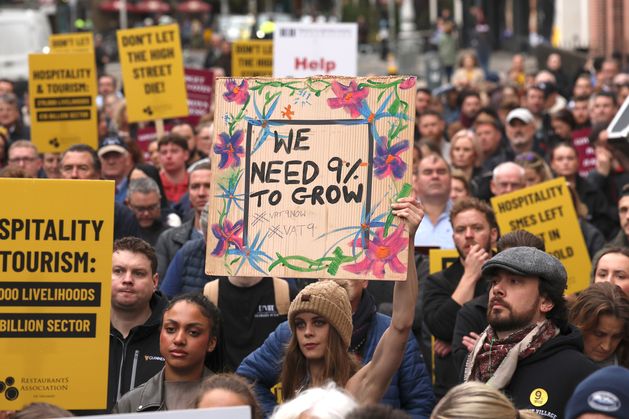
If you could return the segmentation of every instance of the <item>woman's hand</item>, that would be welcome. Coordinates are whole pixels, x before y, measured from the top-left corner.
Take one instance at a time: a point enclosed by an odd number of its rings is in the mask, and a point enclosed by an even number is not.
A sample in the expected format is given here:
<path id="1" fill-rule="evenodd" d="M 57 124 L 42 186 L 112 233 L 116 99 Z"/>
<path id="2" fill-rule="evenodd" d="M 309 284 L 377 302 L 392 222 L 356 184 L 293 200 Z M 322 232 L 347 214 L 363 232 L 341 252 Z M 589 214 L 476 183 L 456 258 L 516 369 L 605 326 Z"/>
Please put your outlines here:
<path id="1" fill-rule="evenodd" d="M 413 238 L 418 228 L 420 223 L 424 216 L 424 209 L 419 199 L 416 199 L 411 197 L 399 198 L 398 201 L 392 204 L 392 214 L 404 219 L 409 231 L 409 237 Z"/>

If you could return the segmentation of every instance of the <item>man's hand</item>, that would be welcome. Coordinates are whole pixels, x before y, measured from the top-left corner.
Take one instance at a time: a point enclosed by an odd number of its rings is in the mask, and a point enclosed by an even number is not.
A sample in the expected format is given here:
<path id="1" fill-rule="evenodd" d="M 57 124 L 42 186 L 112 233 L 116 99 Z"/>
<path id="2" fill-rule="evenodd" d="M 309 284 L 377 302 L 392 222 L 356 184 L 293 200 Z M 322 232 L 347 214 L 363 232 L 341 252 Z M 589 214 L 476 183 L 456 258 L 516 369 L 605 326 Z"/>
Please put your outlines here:
<path id="1" fill-rule="evenodd" d="M 440 357 L 444 357 L 451 353 L 451 345 L 446 342 L 443 341 L 435 338 L 434 347 L 434 351 L 436 355 Z"/>
<path id="2" fill-rule="evenodd" d="M 464 275 L 473 278 L 477 281 L 480 277 L 483 264 L 490 259 L 491 255 L 484 249 L 476 244 L 471 246 L 470 250 L 467 256 L 464 261 Z"/>
<path id="3" fill-rule="evenodd" d="M 608 176 L 611 170 L 612 164 L 612 155 L 607 147 L 598 145 L 595 148 L 596 161 L 595 170 L 599 173 L 604 176 Z"/>
<path id="4" fill-rule="evenodd" d="M 468 352 L 472 352 L 472 351 L 476 344 L 480 336 L 476 333 L 472 332 L 467 336 L 462 337 L 462 343 L 466 348 Z"/>

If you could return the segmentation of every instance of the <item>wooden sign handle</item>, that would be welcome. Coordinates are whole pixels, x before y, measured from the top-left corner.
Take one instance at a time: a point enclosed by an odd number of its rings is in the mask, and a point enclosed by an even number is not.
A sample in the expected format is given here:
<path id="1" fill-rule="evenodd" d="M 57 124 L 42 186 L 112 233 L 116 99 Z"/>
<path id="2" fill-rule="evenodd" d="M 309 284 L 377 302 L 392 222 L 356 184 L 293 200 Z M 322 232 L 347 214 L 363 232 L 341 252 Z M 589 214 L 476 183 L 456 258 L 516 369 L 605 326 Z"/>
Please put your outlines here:
<path id="1" fill-rule="evenodd" d="M 155 119 L 156 137 L 159 140 L 165 133 L 164 124 L 164 120 L 162 119 L 157 119 L 156 121 Z"/>

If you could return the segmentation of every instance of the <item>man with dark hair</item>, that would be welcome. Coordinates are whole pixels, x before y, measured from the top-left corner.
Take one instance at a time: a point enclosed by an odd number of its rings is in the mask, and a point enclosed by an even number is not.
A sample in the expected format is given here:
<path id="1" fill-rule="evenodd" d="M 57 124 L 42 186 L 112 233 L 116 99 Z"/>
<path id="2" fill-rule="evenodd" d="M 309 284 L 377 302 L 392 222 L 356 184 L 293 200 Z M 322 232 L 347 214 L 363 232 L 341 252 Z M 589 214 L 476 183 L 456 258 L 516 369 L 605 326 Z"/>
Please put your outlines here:
<path id="1" fill-rule="evenodd" d="M 618 109 L 615 93 L 602 91 L 595 94 L 591 100 L 590 114 L 590 118 L 592 125 L 599 124 L 609 124 L 612 120 Z"/>
<path id="2" fill-rule="evenodd" d="M 479 93 L 475 91 L 468 90 L 469 91 L 462 91 L 459 97 L 460 109 L 460 117 L 459 121 L 463 128 L 471 128 L 478 114 L 481 109 L 481 99 Z"/>
<path id="3" fill-rule="evenodd" d="M 112 259 L 111 320 L 110 335 L 109 370 L 107 409 L 109 412 L 122 395 L 142 384 L 161 370 L 164 365 L 164 359 L 160 353 L 159 336 L 162 312 L 169 301 L 156 289 L 158 281 L 157 270 L 157 259 L 153 248 L 143 240 L 132 236 L 115 241 Z"/>
<path id="4" fill-rule="evenodd" d="M 158 272 L 160 276 L 160 282 L 163 280 L 169 265 L 177 252 L 187 241 L 197 239 L 203 238 L 203 234 L 200 221 L 202 212 L 209 200 L 209 193 L 211 182 L 211 170 L 210 163 L 200 163 L 193 168 L 189 174 L 189 182 L 188 189 L 190 202 L 193 213 L 192 218 L 182 224 L 181 226 L 173 228 L 162 233 L 158 239 L 155 247 L 158 259 Z"/>
<path id="5" fill-rule="evenodd" d="M 69 147 L 63 154 L 61 162 L 61 179 L 86 180 L 97 180 L 101 179 L 101 166 L 100 161 L 96 152 L 93 148 L 85 144 L 76 144 Z M 121 203 L 114 202 L 114 240 L 128 236 L 140 237 L 140 228 L 132 212 Z"/>
<path id="6" fill-rule="evenodd" d="M 450 153 L 450 144 L 445 137 L 445 122 L 440 112 L 428 109 L 419 116 L 417 122 L 420 138 L 428 141 L 434 145 L 439 151 L 442 156 L 448 160 Z"/>
<path id="7" fill-rule="evenodd" d="M 176 204 L 186 192 L 188 185 L 189 178 L 186 169 L 186 162 L 189 158 L 189 152 L 188 143 L 185 138 L 175 134 L 167 134 L 158 140 L 158 149 L 161 168 L 160 176 L 166 197 L 169 202 Z"/>
<path id="8" fill-rule="evenodd" d="M 513 247 L 499 253 L 482 266 L 482 274 L 489 279 L 490 287 L 487 317 L 489 325 L 478 339 L 465 364 L 463 381 L 481 381 L 506 392 L 512 399 L 517 408 L 530 410 L 546 418 L 564 417 L 564 408 L 574 389 L 583 379 L 596 370 L 596 366 L 582 353 L 583 343 L 580 333 L 572 326 L 567 323 L 567 310 L 563 293 L 567 285 L 567 275 L 564 267 L 558 259 L 538 249 L 531 247 Z"/>
<path id="9" fill-rule="evenodd" d="M 207 156 L 203 153 L 201 153 L 197 147 L 197 136 L 194 129 L 190 124 L 186 122 L 182 122 L 172 127 L 171 132 L 173 134 L 175 134 L 185 138 L 188 144 L 189 157 L 186 163 L 188 166 L 197 161 Z"/>
<path id="10" fill-rule="evenodd" d="M 453 231 L 453 239 L 459 254 L 459 259 L 449 267 L 440 272 L 429 276 L 426 280 L 423 297 L 423 317 L 429 331 L 435 338 L 435 392 L 438 397 L 442 397 L 452 387 L 457 384 L 458 374 L 450 354 L 453 333 L 457 314 L 462 305 L 486 291 L 486 283 L 481 280 L 481 265 L 491 257 L 491 249 L 495 245 L 498 235 L 498 229 L 494 213 L 489 205 L 474 198 L 463 198 L 452 207 L 450 215 Z"/>
<path id="11" fill-rule="evenodd" d="M 103 139 L 98 150 L 98 155 L 101 162 L 101 171 L 103 179 L 114 180 L 116 185 L 115 198 L 116 202 L 123 203 L 127 196 L 127 192 L 129 181 L 128 177 L 133 167 L 131 156 L 124 141 L 118 135 L 112 135 Z"/>

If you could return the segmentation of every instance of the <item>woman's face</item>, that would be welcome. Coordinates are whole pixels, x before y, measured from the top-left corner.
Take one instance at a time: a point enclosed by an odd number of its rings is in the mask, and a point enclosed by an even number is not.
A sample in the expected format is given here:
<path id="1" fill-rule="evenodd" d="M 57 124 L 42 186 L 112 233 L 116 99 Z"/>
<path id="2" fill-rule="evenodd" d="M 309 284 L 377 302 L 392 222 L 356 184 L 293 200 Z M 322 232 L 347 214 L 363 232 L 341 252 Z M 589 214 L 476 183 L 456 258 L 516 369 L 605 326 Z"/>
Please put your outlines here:
<path id="1" fill-rule="evenodd" d="M 526 168 L 525 169 L 525 182 L 527 187 L 530 186 L 535 185 L 542 182 L 543 180 L 541 175 L 535 170 L 532 168 L 528 167 Z"/>
<path id="2" fill-rule="evenodd" d="M 457 140 L 451 148 L 451 158 L 453 166 L 459 168 L 468 168 L 473 166 L 476 158 L 474 147 L 471 139 L 467 137 Z"/>
<path id="3" fill-rule="evenodd" d="M 462 63 L 464 68 L 467 69 L 471 69 L 475 67 L 475 61 L 474 57 L 470 55 L 466 55 L 463 59 Z"/>
<path id="4" fill-rule="evenodd" d="M 220 388 L 217 388 L 206 391 L 199 401 L 197 408 L 208 408 L 225 407 L 246 406 L 249 404 L 240 395 L 230 390 Z"/>
<path id="5" fill-rule="evenodd" d="M 620 287 L 627 296 L 629 296 L 629 257 L 626 256 L 620 253 L 608 253 L 601 257 L 596 267 L 595 276 L 595 282 L 610 282 Z"/>
<path id="6" fill-rule="evenodd" d="M 469 195 L 462 181 L 456 178 L 452 177 L 451 181 L 451 185 L 450 200 L 454 202 L 462 198 L 468 197 Z"/>
<path id="7" fill-rule="evenodd" d="M 575 150 L 569 147 L 561 146 L 554 150 L 551 162 L 551 167 L 558 176 L 574 176 L 578 172 L 579 162 Z"/>
<path id="8" fill-rule="evenodd" d="M 595 328 L 591 331 L 583 332 L 584 348 L 584 352 L 587 357 L 596 362 L 604 361 L 610 358 L 616 351 L 620 343 L 624 336 L 624 321 L 612 315 L 601 315 Z"/>
<path id="9" fill-rule="evenodd" d="M 300 350 L 306 359 L 310 361 L 320 360 L 324 358 L 328 347 L 328 342 L 330 326 L 327 320 L 323 317 L 317 314 L 311 313 L 299 313 L 295 319 L 295 327 L 296 335 Z"/>
<path id="10" fill-rule="evenodd" d="M 206 354 L 214 349 L 217 339 L 211 335 L 212 321 L 203 315 L 198 305 L 184 300 L 178 302 L 163 314 L 163 322 L 160 337 L 160 351 L 166 362 L 167 370 L 175 371 L 181 375 L 194 372 L 202 369 Z"/>

